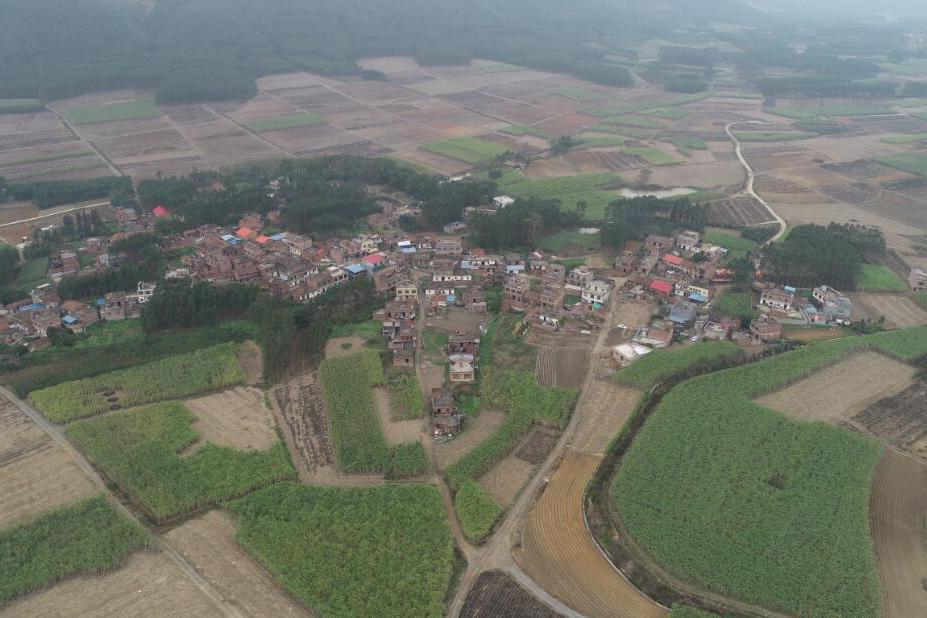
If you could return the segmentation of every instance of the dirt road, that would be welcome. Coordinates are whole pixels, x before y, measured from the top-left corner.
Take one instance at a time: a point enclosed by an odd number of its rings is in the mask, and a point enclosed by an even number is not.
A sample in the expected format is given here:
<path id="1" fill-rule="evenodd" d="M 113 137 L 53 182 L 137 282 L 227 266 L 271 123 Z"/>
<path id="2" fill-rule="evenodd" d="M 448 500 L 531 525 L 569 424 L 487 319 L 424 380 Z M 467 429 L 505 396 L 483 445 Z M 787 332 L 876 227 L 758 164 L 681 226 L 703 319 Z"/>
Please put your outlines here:
<path id="1" fill-rule="evenodd" d="M 759 121 L 746 121 L 748 122 L 730 123 L 725 126 L 725 131 L 734 144 L 736 156 L 746 172 L 746 176 L 745 193 L 755 199 L 765 207 L 773 218 L 774 222 L 778 224 L 780 228 L 778 233 L 764 243 L 764 245 L 769 244 L 778 240 L 785 234 L 787 227 L 785 220 L 775 212 L 773 208 L 760 196 L 754 191 L 755 177 L 755 172 L 745 159 L 741 142 L 736 136 L 732 129 L 735 125 L 742 124 L 770 124 Z"/>

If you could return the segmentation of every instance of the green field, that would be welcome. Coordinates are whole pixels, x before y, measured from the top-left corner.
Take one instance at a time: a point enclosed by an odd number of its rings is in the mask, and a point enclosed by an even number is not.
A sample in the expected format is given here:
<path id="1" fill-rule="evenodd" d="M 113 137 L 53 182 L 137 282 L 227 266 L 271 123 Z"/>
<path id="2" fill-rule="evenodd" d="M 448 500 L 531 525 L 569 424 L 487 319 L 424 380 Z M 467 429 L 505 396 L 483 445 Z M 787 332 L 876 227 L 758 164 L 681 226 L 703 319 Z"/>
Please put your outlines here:
<path id="1" fill-rule="evenodd" d="M 645 424 L 621 463 L 612 492 L 625 526 L 638 545 L 673 575 L 712 592 L 790 614 L 808 616 L 880 616 L 881 596 L 869 528 L 869 487 L 882 447 L 876 440 L 822 423 L 801 423 L 752 403 L 752 398 L 777 390 L 847 355 L 852 350 L 876 347 L 908 361 L 927 352 L 927 327 L 847 338 L 812 345 L 768 360 L 691 379 L 671 390 Z"/>
<path id="2" fill-rule="evenodd" d="M 721 315 L 740 318 L 744 320 L 748 320 L 756 317 L 757 313 L 753 306 L 753 295 L 749 292 L 740 292 L 726 291 L 717 297 L 713 304 L 713 311 Z"/>
<path id="3" fill-rule="evenodd" d="M 715 230 L 710 230 L 705 233 L 704 240 L 709 243 L 717 245 L 730 250 L 737 250 L 747 252 L 751 252 L 755 251 L 758 245 L 755 241 Z"/>
<path id="4" fill-rule="evenodd" d="M 196 442 L 199 436 L 193 425 L 196 417 L 179 402 L 166 402 L 139 409 L 114 413 L 103 417 L 78 421 L 66 428 L 67 435 L 125 494 L 155 519 L 164 520 L 214 505 L 223 500 L 243 495 L 252 490 L 274 482 L 295 477 L 288 453 L 281 442 L 264 451 L 243 451 L 207 443 L 190 454 L 179 455 Z"/>
<path id="5" fill-rule="evenodd" d="M 875 159 L 885 165 L 920 176 L 927 176 L 927 154 L 909 152 L 883 156 Z"/>
<path id="6" fill-rule="evenodd" d="M 325 122 L 324 118 L 318 114 L 310 113 L 299 113 L 290 115 L 260 118 L 244 122 L 243 126 L 253 131 L 258 132 L 292 128 L 310 125 L 321 124 Z"/>
<path id="7" fill-rule="evenodd" d="M 244 383 L 245 377 L 236 355 L 238 346 L 233 342 L 170 357 L 150 363 L 80 380 L 65 383 L 32 392 L 30 396 L 32 402 L 50 421 L 64 423 L 101 413 L 118 407 L 125 408 L 170 399 L 177 399 L 220 390 Z"/>
<path id="8" fill-rule="evenodd" d="M 679 135 L 675 135 L 667 138 L 670 143 L 679 148 L 698 150 L 707 150 L 707 144 L 701 139 L 689 136 Z"/>
<path id="9" fill-rule="evenodd" d="M 906 292 L 908 289 L 907 283 L 886 266 L 867 264 L 863 263 L 861 266 L 859 274 L 856 281 L 856 288 L 863 291 L 870 292 Z"/>
<path id="10" fill-rule="evenodd" d="M 742 141 L 766 142 L 787 141 L 816 137 L 818 134 L 801 131 L 734 131 L 737 138 Z"/>
<path id="11" fill-rule="evenodd" d="M 58 153 L 42 155 L 38 155 L 27 158 L 6 162 L 2 167 L 10 167 L 34 163 L 47 162 L 51 162 L 61 160 L 89 157 L 94 157 L 95 153 L 88 150 L 79 150 L 75 151 L 69 151 Z M 18 180 L 23 179 L 20 176 Z"/>
<path id="12" fill-rule="evenodd" d="M 419 385 L 418 379 L 414 374 L 410 375 L 404 374 L 390 380 L 389 386 L 392 417 L 398 420 L 406 420 L 422 417 L 425 411 L 425 397 Z"/>
<path id="13" fill-rule="evenodd" d="M 927 140 L 927 133 L 917 133 L 915 134 L 905 134 L 907 135 L 900 134 L 887 136 L 880 139 L 883 143 L 900 145 L 916 143 Z"/>
<path id="14" fill-rule="evenodd" d="M 649 165 L 658 166 L 672 165 L 680 163 L 680 162 L 664 151 L 655 148 L 647 147 L 630 147 L 622 149 L 624 153 L 637 156 L 645 160 Z"/>
<path id="15" fill-rule="evenodd" d="M 927 292 L 919 292 L 914 294 L 914 301 L 921 307 L 927 311 Z"/>
<path id="16" fill-rule="evenodd" d="M 675 107 L 669 107 L 671 108 L 659 109 L 651 112 L 651 115 L 672 120 L 679 120 L 688 117 L 691 112 L 683 108 Z"/>
<path id="17" fill-rule="evenodd" d="M 41 111 L 46 108 L 39 99 L 0 99 L 0 114 L 5 114 L 28 113 Z"/>
<path id="18" fill-rule="evenodd" d="M 520 136 L 529 135 L 549 140 L 554 138 L 553 134 L 527 125 L 510 125 L 500 130 L 502 133 L 515 136 Z"/>
<path id="19" fill-rule="evenodd" d="M 157 116 L 161 114 L 153 99 L 145 99 L 93 106 L 72 108 L 65 112 L 70 121 L 76 124 L 88 124 L 139 119 Z"/>
<path id="20" fill-rule="evenodd" d="M 477 481 L 467 480 L 459 487 L 454 498 L 454 509 L 463 531 L 470 542 L 479 543 L 489 534 L 493 526 L 502 513 L 502 509 Z"/>
<path id="21" fill-rule="evenodd" d="M 538 245 L 542 250 L 557 254 L 587 252 L 597 251 L 601 248 L 600 234 L 584 234 L 577 231 L 561 231 L 544 239 Z"/>
<path id="22" fill-rule="evenodd" d="M 667 618 L 717 618 L 718 614 L 684 605 L 674 604 L 671 608 Z"/>
<path id="23" fill-rule="evenodd" d="M 589 131 L 600 133 L 607 133 L 623 137 L 635 139 L 650 139 L 656 131 L 652 129 L 641 129 L 628 126 L 624 126 L 605 124 L 598 124 L 589 128 Z"/>
<path id="24" fill-rule="evenodd" d="M 768 110 L 769 113 L 797 120 L 820 118 L 860 116 L 887 114 L 893 113 L 891 109 L 886 107 L 872 106 L 838 105 L 830 105 L 818 107 L 776 108 Z"/>
<path id="25" fill-rule="evenodd" d="M 67 577 L 79 575 L 94 575 L 123 566 L 129 556 L 150 544 L 149 536 L 142 528 L 113 509 L 104 497 L 100 496 L 48 512 L 32 521 L 0 531 L 0 608 L 13 598 L 48 587 Z"/>
<path id="26" fill-rule="evenodd" d="M 507 152 L 507 148 L 497 143 L 473 137 L 462 137 L 443 140 L 427 144 L 421 147 L 430 152 L 449 157 L 466 163 L 475 164 L 489 161 Z"/>
<path id="27" fill-rule="evenodd" d="M 559 199 L 566 210 L 574 210 L 578 201 L 586 201 L 587 207 L 585 218 L 589 220 L 600 220 L 604 218 L 607 205 L 616 199 L 618 195 L 603 189 L 621 184 L 622 178 L 616 173 L 597 173 L 551 178 L 528 178 L 516 171 L 506 171 L 497 183 L 500 192 L 515 197 L 550 199 Z"/>
<path id="28" fill-rule="evenodd" d="M 549 91 L 552 94 L 561 96 L 572 99 L 579 102 L 587 102 L 603 100 L 608 98 L 608 95 L 601 93 L 577 87 L 569 86 L 561 86 Z"/>
<path id="29" fill-rule="evenodd" d="M 663 119 L 655 117 L 638 115 L 620 115 L 606 118 L 606 122 L 613 124 L 645 129 L 658 129 L 667 126 L 669 122 Z"/>
<path id="30" fill-rule="evenodd" d="M 675 347 L 653 351 L 615 374 L 615 380 L 622 384 L 643 389 L 648 389 L 658 383 L 698 371 L 702 371 L 745 356 L 743 350 L 733 342 L 716 342 L 704 342 L 684 347 Z"/>
<path id="31" fill-rule="evenodd" d="M 572 150 L 581 150 L 595 148 L 620 147 L 626 145 L 627 139 L 617 135 L 615 136 L 585 137 L 580 139 L 578 144 Z"/>
<path id="32" fill-rule="evenodd" d="M 428 485 L 396 485 L 374 488 L 329 488 L 280 483 L 228 504 L 240 521 L 236 536 L 244 548 L 265 566 L 290 595 L 319 614 L 332 617 L 376 616 L 401 618 L 412 617 L 441 618 L 446 610 L 444 601 L 451 583 L 454 560 L 454 544 L 440 495 L 436 487 Z"/>
<path id="33" fill-rule="evenodd" d="M 48 264 L 48 257 L 39 257 L 27 261 L 20 270 L 12 285 L 16 288 L 27 291 L 49 281 L 46 275 Z"/>

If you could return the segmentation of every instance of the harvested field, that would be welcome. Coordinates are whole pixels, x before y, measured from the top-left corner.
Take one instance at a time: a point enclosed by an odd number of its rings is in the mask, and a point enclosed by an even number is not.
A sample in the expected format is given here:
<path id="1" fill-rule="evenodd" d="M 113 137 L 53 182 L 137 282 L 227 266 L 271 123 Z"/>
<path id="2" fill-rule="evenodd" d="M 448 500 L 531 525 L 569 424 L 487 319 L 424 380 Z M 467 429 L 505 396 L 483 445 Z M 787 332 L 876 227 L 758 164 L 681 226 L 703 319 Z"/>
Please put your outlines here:
<path id="1" fill-rule="evenodd" d="M 55 508 L 67 505 L 98 493 L 98 488 L 85 476 L 69 453 L 55 443 L 17 408 L 4 398 L 0 403 L 0 496 L 4 496 L 0 504 L 0 528 L 4 528 Z"/>
<path id="2" fill-rule="evenodd" d="M 927 465 L 889 448 L 885 453 L 876 470 L 870 505 L 871 528 L 882 584 L 884 603 L 883 609 L 885 618 L 904 618 L 927 615 L 927 593 L 923 584 L 927 579 L 927 552 L 924 544 L 927 507 L 927 492 L 912 489 L 927 487 Z"/>
<path id="3" fill-rule="evenodd" d="M 852 418 L 850 425 L 856 428 L 861 428 L 885 441 L 922 459 L 927 460 L 927 382 L 918 382 L 897 394 L 880 400 Z"/>
<path id="4" fill-rule="evenodd" d="M 488 571 L 481 574 L 470 589 L 460 613 L 460 618 L 558 618 L 560 615 L 534 597 L 509 576 L 502 571 Z"/>
<path id="5" fill-rule="evenodd" d="M 578 388 L 583 384 L 589 363 L 589 356 L 586 348 L 558 348 L 544 347 L 539 350 L 536 363 L 536 374 L 538 383 L 544 386 L 553 387 L 559 387 Z"/>
<path id="6" fill-rule="evenodd" d="M 196 415 L 194 426 L 199 435 L 198 443 L 187 453 L 195 452 L 197 446 L 210 442 L 220 446 L 225 446 L 245 450 L 262 450 L 272 447 L 277 441 L 276 426 L 271 409 L 265 404 L 263 393 L 255 388 L 238 387 L 212 395 L 190 400 L 185 403 L 186 407 Z"/>
<path id="7" fill-rule="evenodd" d="M 572 608 L 589 616 L 651 617 L 667 616 L 667 612 L 636 589 L 608 562 L 591 539 L 585 525 L 583 511 L 583 494 L 602 457 L 568 452 L 546 487 L 543 494 L 528 519 L 522 537 L 521 547 L 513 551 L 514 557 L 523 570 L 547 591 Z"/>
<path id="8" fill-rule="evenodd" d="M 222 511 L 211 511 L 166 533 L 165 538 L 225 599 L 249 616 L 308 616 L 313 614 L 292 599 L 276 585 L 269 573 L 241 548 L 234 536 L 236 524 L 232 516 Z"/>
<path id="9" fill-rule="evenodd" d="M 263 357 L 260 347 L 253 341 L 245 341 L 239 347 L 237 353 L 238 360 L 245 374 L 245 384 L 253 386 L 259 384 L 263 378 Z"/>
<path id="10" fill-rule="evenodd" d="M 479 332 L 480 326 L 488 323 L 488 318 L 486 314 L 478 314 L 455 308 L 446 311 L 443 316 L 437 317 L 431 317 L 427 319 L 426 326 L 442 330 L 450 333 L 459 332 Z"/>
<path id="11" fill-rule="evenodd" d="M 793 419 L 807 421 L 825 421 L 836 423 L 854 416 L 882 398 L 894 395 L 910 385 L 916 370 L 913 366 L 902 363 L 876 352 L 861 352 L 850 356 L 786 387 L 763 396 L 755 400 L 758 404 L 778 411 Z"/>
<path id="12" fill-rule="evenodd" d="M 400 420 L 393 420 L 391 413 L 390 391 L 383 387 L 377 387 L 373 389 L 373 394 L 386 442 L 390 446 L 419 441 L 425 428 L 422 419 Z"/>
<path id="13" fill-rule="evenodd" d="M 912 299 L 904 295 L 882 294 L 865 294 L 849 294 L 853 304 L 853 312 L 851 316 L 853 320 L 867 319 L 878 322 L 883 315 L 885 319 L 885 326 L 889 328 L 906 328 L 923 324 L 927 324 L 927 312 L 916 304 Z"/>
<path id="14" fill-rule="evenodd" d="M 765 193 L 810 193 L 809 189 L 799 184 L 783 179 L 768 175 L 759 175 L 756 179 L 756 184 L 755 188 L 758 192 Z"/>
<path id="15" fill-rule="evenodd" d="M 432 451 L 434 460 L 438 469 L 442 471 L 455 462 L 468 452 L 486 440 L 502 423 L 505 419 L 505 414 L 496 410 L 482 410 L 478 416 L 469 418 L 465 422 L 463 431 L 454 439 L 446 443 L 435 444 Z"/>
<path id="16" fill-rule="evenodd" d="M 529 433 L 515 452 L 515 456 L 523 461 L 536 465 L 542 463 L 553 449 L 560 437 L 560 432 L 553 429 L 541 426 L 536 426 Z"/>
<path id="17" fill-rule="evenodd" d="M 582 420 L 572 438 L 571 443 L 572 448 L 581 453 L 604 455 L 610 441 L 619 432 L 637 404 L 640 394 L 638 390 L 619 386 L 612 381 L 595 379 L 585 393 L 581 403 Z"/>
<path id="18" fill-rule="evenodd" d="M 710 223 L 715 225 L 738 226 L 754 225 L 770 221 L 771 215 L 761 203 L 749 196 L 737 196 L 731 198 L 715 201 L 708 204 Z"/>
<path id="19" fill-rule="evenodd" d="M 0 611 L 0 615 L 13 617 L 18 616 L 46 617 L 61 616 L 174 616 L 221 617 L 226 615 L 183 572 L 178 565 L 162 553 L 139 552 L 130 557 L 126 566 L 116 571 L 93 577 L 82 576 L 66 580 L 45 591 L 39 592 L 12 603 Z"/>
<path id="20" fill-rule="evenodd" d="M 509 508 L 523 487 L 530 479 L 535 469 L 535 465 L 522 460 L 514 455 L 509 455 L 494 465 L 479 479 L 479 483 L 496 502 L 503 508 Z"/>
<path id="21" fill-rule="evenodd" d="M 281 428 L 297 469 L 301 476 L 307 475 L 311 477 L 322 474 L 334 475 L 334 455 L 330 440 L 328 424 L 323 408 L 321 390 L 316 374 L 309 374 L 275 389 L 274 393 L 283 421 Z"/>
<path id="22" fill-rule="evenodd" d="M 883 175 L 893 170 L 875 161 L 866 159 L 849 162 L 843 162 L 826 164 L 821 166 L 824 169 L 848 176 L 861 178 L 865 179 Z"/>
<path id="23" fill-rule="evenodd" d="M 364 347 L 365 343 L 361 337 L 356 336 L 350 337 L 330 338 L 327 342 L 325 348 L 325 358 L 335 358 L 347 356 L 358 353 Z"/>
<path id="24" fill-rule="evenodd" d="M 876 199 L 879 195 L 878 191 L 871 186 L 863 182 L 858 182 L 847 185 L 826 185 L 819 188 L 818 190 L 829 198 L 842 202 L 857 205 L 868 203 Z"/>

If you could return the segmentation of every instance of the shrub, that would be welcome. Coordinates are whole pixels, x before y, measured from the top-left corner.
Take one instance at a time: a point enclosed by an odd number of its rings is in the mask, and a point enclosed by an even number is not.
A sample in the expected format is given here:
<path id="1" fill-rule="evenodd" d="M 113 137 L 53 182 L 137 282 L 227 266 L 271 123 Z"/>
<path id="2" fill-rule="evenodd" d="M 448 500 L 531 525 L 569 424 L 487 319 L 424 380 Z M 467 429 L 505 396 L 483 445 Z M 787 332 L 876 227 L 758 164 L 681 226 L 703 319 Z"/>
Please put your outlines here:
<path id="1" fill-rule="evenodd" d="M 421 442 L 410 442 L 389 448 L 385 472 L 385 478 L 392 480 L 406 479 L 424 475 L 428 469 L 428 459 Z"/>
<path id="2" fill-rule="evenodd" d="M 479 543 L 489 534 L 495 522 L 503 512 L 502 508 L 498 505 L 479 483 L 472 480 L 468 480 L 459 487 L 454 498 L 454 505 L 455 511 L 464 533 L 471 542 Z"/>
<path id="3" fill-rule="evenodd" d="M 425 410 L 425 399 L 415 375 L 404 375 L 397 377 L 390 385 L 392 417 L 399 419 L 413 419 L 422 417 Z"/>

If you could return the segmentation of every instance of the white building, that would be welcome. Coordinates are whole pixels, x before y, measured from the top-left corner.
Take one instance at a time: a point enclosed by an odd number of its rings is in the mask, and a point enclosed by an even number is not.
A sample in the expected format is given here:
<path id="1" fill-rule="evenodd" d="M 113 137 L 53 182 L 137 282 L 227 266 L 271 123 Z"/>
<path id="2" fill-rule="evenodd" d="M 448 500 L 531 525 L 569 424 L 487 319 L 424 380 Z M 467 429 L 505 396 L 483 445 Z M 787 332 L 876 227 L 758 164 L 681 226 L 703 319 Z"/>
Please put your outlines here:
<path id="1" fill-rule="evenodd" d="M 603 305 L 607 303 L 610 295 L 610 288 L 607 282 L 600 280 L 593 280 L 584 287 L 581 298 L 585 302 L 592 304 L 598 304 Z"/>
<path id="2" fill-rule="evenodd" d="M 138 304 L 143 304 L 150 301 L 156 289 L 157 283 L 138 282 L 137 287 Z"/>
<path id="3" fill-rule="evenodd" d="M 514 204 L 515 200 L 508 196 L 503 195 L 501 196 L 497 196 L 493 198 L 493 206 L 497 209 L 503 209 Z"/>

